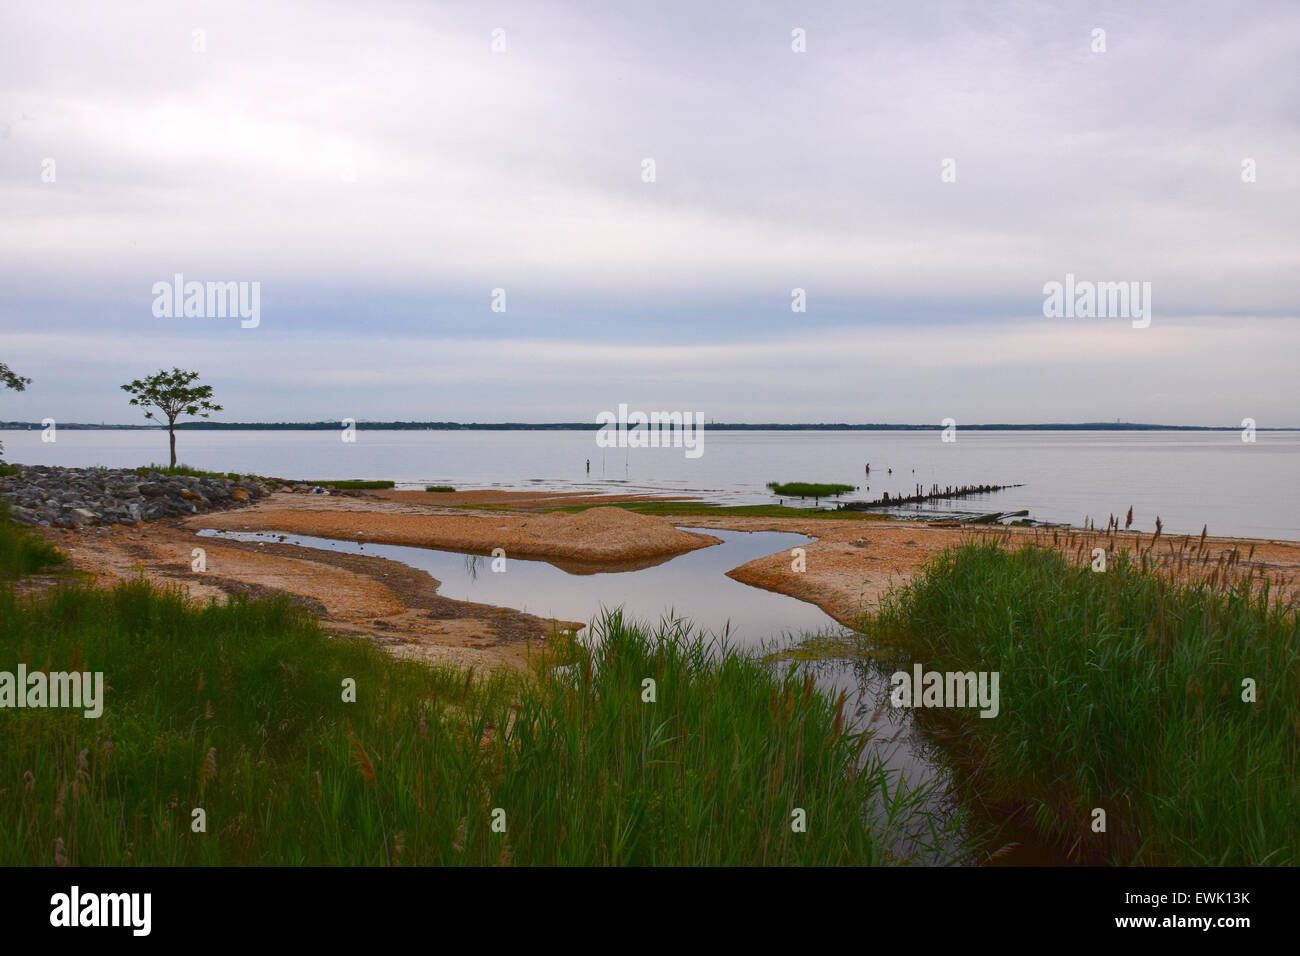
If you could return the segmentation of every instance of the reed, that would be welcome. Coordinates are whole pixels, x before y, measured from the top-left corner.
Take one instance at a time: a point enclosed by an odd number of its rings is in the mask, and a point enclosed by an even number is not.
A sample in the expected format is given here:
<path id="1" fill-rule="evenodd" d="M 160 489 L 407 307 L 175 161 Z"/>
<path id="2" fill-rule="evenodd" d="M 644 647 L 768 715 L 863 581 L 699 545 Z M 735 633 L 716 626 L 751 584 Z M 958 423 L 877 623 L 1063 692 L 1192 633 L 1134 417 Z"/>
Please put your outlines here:
<path id="1" fill-rule="evenodd" d="M 0 865 L 122 865 L 867 864 L 899 862 L 891 832 L 915 831 L 921 801 L 865 750 L 867 737 L 847 730 L 842 703 L 815 689 L 796 667 L 771 667 L 672 620 L 650 628 L 612 613 L 595 622 L 590 644 L 553 635 L 530 675 L 485 674 L 394 659 L 370 643 L 328 635 L 314 619 L 282 597 L 193 605 L 181 590 L 159 590 L 138 579 L 104 591 L 71 584 L 24 596 L 0 587 L 0 670 L 27 665 L 104 672 L 108 691 L 102 718 L 64 710 L 9 710 L 0 721 Z M 206 833 L 191 830 L 196 807 L 206 811 Z M 796 809 L 806 811 L 806 832 L 791 829 Z M 356 702 L 344 701 L 343 681 L 355 680 Z M 655 680 L 655 701 L 643 701 L 646 678 Z"/>
<path id="2" fill-rule="evenodd" d="M 1104 574 L 1073 565 L 1059 550 L 1092 536 L 1056 537 L 1056 548 L 1033 545 L 1008 551 L 1005 539 L 989 539 L 946 551 L 909 583 L 883 597 L 872 635 L 937 671 L 997 670 L 1001 676 L 1001 712 L 990 720 L 947 711 L 917 711 L 918 720 L 935 732 L 958 764 L 971 769 L 982 801 L 1024 809 L 1039 835 L 1084 860 L 1131 864 L 1226 865 L 1293 865 L 1300 861 L 1300 716 L 1295 689 L 1300 686 L 1300 632 L 1295 607 L 1249 571 L 1232 577 L 1233 557 L 1220 556 L 1220 572 L 1198 582 L 1154 572 L 1153 550 L 1112 554 Z M 1107 811 L 1107 832 L 1092 832 L 1092 809 Z M 1250 701 L 1242 683 L 1252 679 L 1257 699 Z M 1177 566 L 1180 553 L 1171 548 L 1165 564 Z"/>

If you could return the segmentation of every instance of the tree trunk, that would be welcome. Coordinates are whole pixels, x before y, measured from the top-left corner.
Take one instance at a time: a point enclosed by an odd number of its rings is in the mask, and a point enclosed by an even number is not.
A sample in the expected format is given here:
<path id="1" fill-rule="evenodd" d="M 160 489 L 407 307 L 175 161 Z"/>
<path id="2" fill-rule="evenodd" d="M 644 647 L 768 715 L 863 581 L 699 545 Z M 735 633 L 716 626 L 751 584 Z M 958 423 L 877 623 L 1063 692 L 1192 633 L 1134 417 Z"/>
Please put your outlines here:
<path id="1" fill-rule="evenodd" d="M 170 467 L 174 469 L 177 465 L 176 448 L 176 441 L 174 431 L 174 420 L 169 420 L 169 427 L 170 457 Z"/>

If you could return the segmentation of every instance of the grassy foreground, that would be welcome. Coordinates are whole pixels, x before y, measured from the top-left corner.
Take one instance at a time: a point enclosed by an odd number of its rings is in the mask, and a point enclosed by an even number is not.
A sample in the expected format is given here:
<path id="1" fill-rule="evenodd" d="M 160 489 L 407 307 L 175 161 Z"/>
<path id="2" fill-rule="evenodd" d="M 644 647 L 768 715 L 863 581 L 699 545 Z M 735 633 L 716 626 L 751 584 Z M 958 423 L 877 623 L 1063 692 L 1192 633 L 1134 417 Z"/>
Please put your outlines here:
<path id="1" fill-rule="evenodd" d="M 598 649 L 563 642 L 528 680 L 396 661 L 369 643 L 331 637 L 309 616 L 280 597 L 195 607 L 182 594 L 133 581 L 106 592 L 71 584 L 25 597 L 0 586 L 0 670 L 103 671 L 107 698 L 98 720 L 66 709 L 0 709 L 0 865 L 343 864 L 868 864 L 892 861 L 879 834 L 910 814 L 915 804 L 864 750 L 868 738 L 846 732 L 842 707 L 799 679 L 667 624 L 654 634 L 613 614 L 597 624 Z M 797 808 L 806 814 L 804 833 L 792 826 Z M 355 703 L 343 700 L 348 679 L 355 681 Z M 196 832 L 196 808 L 204 810 L 206 831 Z"/>
<path id="2" fill-rule="evenodd" d="M 1121 555 L 1104 573 L 1073 567 L 1056 551 L 1031 546 L 1011 553 L 994 543 L 963 546 L 938 557 L 923 574 L 884 598 L 873 633 L 933 671 L 999 671 L 1001 712 L 990 720 L 957 710 L 916 710 L 922 724 L 939 730 L 972 777 L 972 787 L 986 802 L 1025 806 L 1038 834 L 1089 859 L 1129 864 L 1250 865 L 1300 863 L 1300 629 L 1295 612 L 1244 583 L 1228 588 L 1177 585 L 1137 569 Z M 1106 833 L 1093 831 L 1094 807 L 1106 810 Z M 1255 682 L 1257 700 L 1243 700 L 1247 677 Z"/>

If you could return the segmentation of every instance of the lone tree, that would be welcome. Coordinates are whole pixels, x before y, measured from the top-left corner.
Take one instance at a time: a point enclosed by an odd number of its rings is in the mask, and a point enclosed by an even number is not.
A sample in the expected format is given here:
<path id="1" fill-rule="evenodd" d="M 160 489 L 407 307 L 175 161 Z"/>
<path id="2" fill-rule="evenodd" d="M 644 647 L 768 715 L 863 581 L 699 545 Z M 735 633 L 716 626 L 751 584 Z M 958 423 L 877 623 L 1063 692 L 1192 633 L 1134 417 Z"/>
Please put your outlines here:
<path id="1" fill-rule="evenodd" d="M 31 384 L 31 378 L 20 376 L 15 373 L 4 363 L 0 361 L 0 386 L 12 389 L 20 392 L 25 390 L 27 384 Z M 0 443 L 0 455 L 3 455 L 3 443 Z"/>
<path id="2" fill-rule="evenodd" d="M 222 406 L 211 403 L 212 385 L 191 385 L 198 377 L 200 373 L 173 368 L 171 372 L 163 370 L 143 380 L 138 379 L 120 387 L 133 396 L 128 404 L 146 408 L 145 417 L 151 419 L 166 418 L 169 432 L 170 448 L 170 468 L 177 466 L 175 423 L 182 414 L 209 418 L 209 412 L 222 410 Z"/>

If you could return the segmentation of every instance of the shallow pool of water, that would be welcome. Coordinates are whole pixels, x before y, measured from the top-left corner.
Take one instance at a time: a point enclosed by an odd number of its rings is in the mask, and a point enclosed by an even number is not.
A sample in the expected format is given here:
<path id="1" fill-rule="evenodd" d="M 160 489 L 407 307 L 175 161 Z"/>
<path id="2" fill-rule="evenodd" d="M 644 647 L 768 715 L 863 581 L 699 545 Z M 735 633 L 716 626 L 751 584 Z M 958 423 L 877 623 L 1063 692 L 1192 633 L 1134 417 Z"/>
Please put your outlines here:
<path id="1" fill-rule="evenodd" d="M 355 542 L 273 532 L 219 532 L 206 529 L 199 534 L 248 541 L 283 542 L 306 547 L 387 558 L 425 571 L 440 582 L 437 593 L 452 599 L 509 607 L 543 617 L 590 623 L 604 609 L 622 608 L 626 616 L 653 624 L 665 617 L 682 617 L 715 634 L 726 633 L 734 645 L 754 646 L 788 635 L 844 628 L 817 606 L 786 595 L 755 588 L 726 577 L 726 572 L 757 558 L 803 545 L 812 539 L 804 535 L 781 532 L 746 532 L 712 529 L 689 529 L 723 539 L 721 544 L 692 551 L 647 568 L 574 574 L 544 561 L 507 557 L 502 571 L 494 571 L 491 557 L 458 552 L 394 545 Z"/>

